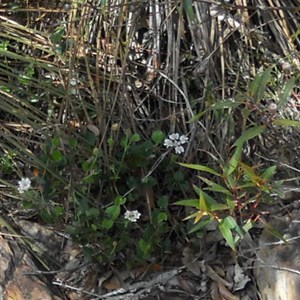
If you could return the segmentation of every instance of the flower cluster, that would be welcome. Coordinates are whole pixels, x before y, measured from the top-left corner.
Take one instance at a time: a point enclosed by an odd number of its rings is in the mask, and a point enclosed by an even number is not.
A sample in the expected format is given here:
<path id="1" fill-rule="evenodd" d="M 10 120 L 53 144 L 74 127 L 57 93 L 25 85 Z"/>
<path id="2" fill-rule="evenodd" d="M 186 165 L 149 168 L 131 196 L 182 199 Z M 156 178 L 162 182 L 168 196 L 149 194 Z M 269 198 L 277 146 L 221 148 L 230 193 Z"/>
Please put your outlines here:
<path id="1" fill-rule="evenodd" d="M 28 178 L 23 178 L 19 181 L 18 182 L 18 190 L 20 194 L 21 194 L 28 190 L 31 186 L 31 180 Z"/>
<path id="2" fill-rule="evenodd" d="M 165 139 L 164 142 L 164 146 L 168 148 L 172 147 L 173 148 L 174 148 L 176 154 L 179 154 L 184 153 L 185 150 L 184 149 L 182 145 L 188 142 L 188 137 L 184 135 L 181 135 L 181 137 L 178 133 L 174 133 L 169 135 L 169 138 Z"/>
<path id="3" fill-rule="evenodd" d="M 140 214 L 137 210 L 131 211 L 129 211 L 127 210 L 124 215 L 125 219 L 129 220 L 131 222 L 135 222 L 140 218 L 141 214 L 141 212 Z"/>

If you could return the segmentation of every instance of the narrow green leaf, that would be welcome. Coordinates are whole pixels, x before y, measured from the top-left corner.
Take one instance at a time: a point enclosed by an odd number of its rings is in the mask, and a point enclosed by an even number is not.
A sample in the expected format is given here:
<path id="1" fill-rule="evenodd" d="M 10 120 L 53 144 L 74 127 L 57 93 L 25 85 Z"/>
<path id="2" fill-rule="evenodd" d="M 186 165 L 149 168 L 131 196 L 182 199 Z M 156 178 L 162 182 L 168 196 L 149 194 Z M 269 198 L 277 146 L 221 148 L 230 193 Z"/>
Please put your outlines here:
<path id="1" fill-rule="evenodd" d="M 193 185 L 193 188 L 195 192 L 198 196 L 199 198 L 200 196 L 201 189 L 195 185 Z"/>
<path id="2" fill-rule="evenodd" d="M 66 27 L 63 26 L 59 27 L 55 30 L 53 34 L 51 34 L 50 39 L 53 44 L 58 44 L 62 39 L 65 32 L 65 28 Z"/>
<path id="3" fill-rule="evenodd" d="M 212 217 L 208 216 L 207 217 L 202 219 L 199 223 L 195 224 L 192 228 L 188 233 L 191 234 L 195 232 L 199 231 L 205 227 L 207 225 L 213 221 L 215 220 Z"/>
<path id="4" fill-rule="evenodd" d="M 229 208 L 230 207 L 226 204 L 217 203 L 215 204 L 209 205 L 209 210 L 212 211 L 217 211 L 228 210 Z"/>
<path id="5" fill-rule="evenodd" d="M 236 190 L 237 189 L 241 190 L 253 187 L 255 187 L 258 185 L 254 182 L 250 182 L 236 186 Z"/>
<path id="6" fill-rule="evenodd" d="M 251 219 L 246 220 L 248 221 L 243 225 L 243 229 L 246 233 L 247 232 L 251 229 L 252 229 L 253 225 Z"/>
<path id="7" fill-rule="evenodd" d="M 205 190 L 211 190 L 209 191 L 219 192 L 227 195 L 231 195 L 231 192 L 222 186 L 204 177 L 200 176 L 197 176 L 208 185 L 212 187 L 210 188 L 205 188 Z"/>
<path id="8" fill-rule="evenodd" d="M 272 123 L 276 125 L 283 126 L 300 126 L 300 121 L 285 119 L 276 119 L 278 120 L 273 120 Z"/>
<path id="9" fill-rule="evenodd" d="M 276 170 L 276 166 L 270 166 L 272 167 L 268 167 L 261 175 L 261 177 L 268 180 L 275 175 Z"/>
<path id="10" fill-rule="evenodd" d="M 249 178 L 252 182 L 256 183 L 260 181 L 260 177 L 256 175 L 255 171 L 254 171 L 253 167 L 251 167 L 245 164 L 240 162 L 240 165 L 243 171 L 246 176 L 244 176 Z"/>
<path id="11" fill-rule="evenodd" d="M 184 10 L 189 18 L 191 19 L 189 20 L 194 20 L 196 17 L 193 6 L 192 1 L 193 0 L 183 0 L 183 6 Z"/>
<path id="12" fill-rule="evenodd" d="M 236 149 L 233 155 L 229 161 L 228 163 L 228 167 L 224 169 L 224 174 L 229 180 L 229 175 L 230 175 L 235 171 L 237 167 L 239 162 L 240 162 L 242 153 L 242 144 L 238 144 L 240 145 L 237 145 Z"/>
<path id="13" fill-rule="evenodd" d="M 207 110 L 200 112 L 197 114 L 191 119 L 186 123 L 189 123 L 187 124 L 192 123 L 200 119 L 208 110 Z"/>
<path id="14" fill-rule="evenodd" d="M 291 92 L 295 86 L 296 78 L 294 75 L 293 77 L 289 79 L 289 80 L 285 86 L 282 91 L 279 95 L 279 102 L 278 107 L 279 109 L 285 106 L 288 100 L 290 95 L 291 95 Z"/>
<path id="15" fill-rule="evenodd" d="M 260 126 L 255 126 L 250 128 L 244 132 L 243 133 L 236 141 L 233 146 L 238 146 L 242 147 L 245 142 L 259 135 L 264 131 L 266 126 L 262 125 Z"/>
<path id="16" fill-rule="evenodd" d="M 260 103 L 265 93 L 267 85 L 270 79 L 271 75 L 272 67 L 269 67 L 264 71 L 256 75 L 255 79 L 253 81 L 250 86 L 250 96 L 256 103 Z"/>
<path id="17" fill-rule="evenodd" d="M 230 214 L 232 214 L 236 206 L 236 202 L 234 201 L 232 197 L 226 197 L 226 201 L 228 208 L 230 212 Z"/>
<path id="18" fill-rule="evenodd" d="M 234 240 L 230 226 L 230 222 L 227 221 L 227 218 L 225 218 L 219 223 L 218 227 L 220 231 L 227 243 L 232 249 L 234 251 L 236 251 L 236 249 L 235 245 Z"/>
<path id="19" fill-rule="evenodd" d="M 188 199 L 184 200 L 181 200 L 174 203 L 176 205 L 186 206 L 191 207 L 199 208 L 199 199 Z"/>
<path id="20" fill-rule="evenodd" d="M 208 212 L 208 210 L 209 210 L 206 202 L 205 193 L 202 191 L 200 191 L 199 206 L 200 211 L 203 212 Z"/>
<path id="21" fill-rule="evenodd" d="M 221 176 L 221 174 L 220 174 L 214 170 L 208 167 L 203 165 L 193 164 L 179 163 L 179 165 L 192 169 L 200 171 L 208 172 L 209 173 L 217 176 Z"/>
<path id="22" fill-rule="evenodd" d="M 219 102 L 214 104 L 210 107 L 204 111 L 200 112 L 193 117 L 193 118 L 188 121 L 188 123 L 192 123 L 198 120 L 206 113 L 210 111 L 212 111 L 222 109 L 235 108 L 241 105 L 242 103 L 230 101 L 221 101 Z"/>
<path id="23" fill-rule="evenodd" d="M 201 192 L 200 192 L 205 201 L 206 209 L 206 211 L 212 211 L 225 210 L 229 208 L 226 204 L 220 203 L 219 203 L 213 199 L 210 195 L 201 190 Z"/>
<path id="24" fill-rule="evenodd" d="M 268 223 L 264 223 L 266 231 L 267 231 L 272 235 L 285 243 L 287 243 L 286 239 L 284 238 L 283 233 L 282 233 L 275 228 L 271 225 Z"/>
<path id="25" fill-rule="evenodd" d="M 221 101 L 219 102 L 218 102 L 211 106 L 208 110 L 210 110 L 225 109 L 230 108 L 235 108 L 241 105 L 243 103 L 231 101 Z"/>

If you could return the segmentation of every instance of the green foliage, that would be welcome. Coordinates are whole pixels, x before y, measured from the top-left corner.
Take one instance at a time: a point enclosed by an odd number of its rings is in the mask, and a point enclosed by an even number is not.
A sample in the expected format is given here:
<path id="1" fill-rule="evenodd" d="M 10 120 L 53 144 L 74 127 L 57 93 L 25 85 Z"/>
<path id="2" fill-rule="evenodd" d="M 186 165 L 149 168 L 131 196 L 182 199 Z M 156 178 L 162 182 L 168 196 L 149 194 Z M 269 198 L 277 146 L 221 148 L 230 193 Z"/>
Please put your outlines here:
<path id="1" fill-rule="evenodd" d="M 0 156 L 0 171 L 2 175 L 6 175 L 11 173 L 16 170 L 15 169 L 14 160 L 16 156 L 16 153 L 12 151 L 10 152 L 5 153 Z"/>
<path id="2" fill-rule="evenodd" d="M 257 75 L 251 83 L 249 89 L 249 93 L 252 100 L 256 103 L 260 103 L 264 96 L 266 91 L 267 85 L 271 78 L 272 72 L 272 67 L 270 67 L 258 74 Z"/>
<path id="3" fill-rule="evenodd" d="M 186 217 L 186 220 L 193 218 L 195 226 L 189 231 L 192 233 L 201 230 L 208 224 L 214 220 L 218 222 L 218 228 L 229 246 L 235 251 L 238 243 L 243 237 L 247 231 L 252 228 L 252 223 L 260 219 L 261 212 L 260 207 L 262 203 L 270 203 L 272 200 L 271 194 L 277 186 L 271 182 L 276 170 L 275 165 L 262 170 L 261 167 L 250 166 L 242 162 L 242 150 L 245 143 L 259 135 L 264 131 L 265 126 L 254 126 L 245 131 L 243 135 L 238 138 L 232 146 L 236 148 L 232 156 L 229 158 L 227 163 L 219 165 L 218 169 L 213 169 L 203 165 L 188 164 L 180 163 L 180 165 L 207 174 L 197 176 L 202 182 L 201 187 L 195 186 L 193 187 L 199 199 L 188 199 L 178 201 L 174 204 L 193 207 L 198 211 Z M 280 236 L 274 229 L 270 232 L 275 232 L 277 237 Z"/>
<path id="4" fill-rule="evenodd" d="M 159 148 L 165 136 L 160 130 L 154 131 L 151 136 L 151 140 L 143 141 L 139 134 L 126 132 L 121 139 L 117 139 L 112 136 L 109 144 L 115 152 L 114 157 L 110 164 L 109 168 L 105 168 L 103 151 L 96 147 L 97 137 L 86 129 L 79 133 L 76 132 L 65 134 L 63 132 L 46 140 L 38 159 L 39 167 L 34 181 L 39 188 L 30 190 L 23 195 L 23 202 L 24 208 L 35 209 L 43 220 L 50 223 L 60 223 L 69 218 L 66 228 L 74 240 L 87 247 L 92 243 L 102 243 L 104 255 L 102 253 L 93 258 L 102 262 L 109 263 L 119 259 L 119 254 L 129 248 L 137 248 L 128 259 L 134 262 L 141 261 L 149 258 L 152 253 L 160 248 L 162 240 L 169 230 L 169 213 L 168 209 L 169 201 L 168 197 L 163 195 L 158 198 L 157 203 L 148 199 L 158 185 L 157 180 L 152 174 L 163 170 L 159 164 L 152 170 L 151 175 L 147 173 L 152 167 L 159 156 Z M 124 218 L 124 213 L 130 209 L 142 211 L 143 215 L 135 224 Z M 183 173 L 179 171 L 174 171 L 174 182 L 180 183 L 185 181 Z M 152 210 L 146 205 L 146 201 L 151 201 Z M 161 186 L 168 185 L 168 182 L 161 182 Z M 169 163 L 176 167 L 173 159 Z M 106 198 L 109 195 L 113 202 Z"/>

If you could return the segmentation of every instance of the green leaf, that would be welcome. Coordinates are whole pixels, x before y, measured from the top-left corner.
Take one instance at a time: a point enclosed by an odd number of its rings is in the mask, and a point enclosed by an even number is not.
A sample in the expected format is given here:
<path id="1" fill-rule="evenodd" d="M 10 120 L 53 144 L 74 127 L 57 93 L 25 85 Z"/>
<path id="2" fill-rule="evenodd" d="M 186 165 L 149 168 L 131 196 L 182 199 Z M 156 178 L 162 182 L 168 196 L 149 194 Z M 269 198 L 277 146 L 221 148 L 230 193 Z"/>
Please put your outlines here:
<path id="1" fill-rule="evenodd" d="M 214 203 L 216 204 L 210 204 L 209 206 L 209 210 L 212 211 L 217 211 L 228 210 L 229 208 L 230 207 L 226 204 L 218 203 Z"/>
<path id="2" fill-rule="evenodd" d="M 139 134 L 137 133 L 133 134 L 133 136 L 131 138 L 132 143 L 133 142 L 137 142 L 141 140 L 141 138 Z"/>
<path id="3" fill-rule="evenodd" d="M 110 219 L 104 219 L 101 224 L 103 228 L 108 229 L 110 229 L 114 224 L 114 220 Z"/>
<path id="4" fill-rule="evenodd" d="M 219 203 L 212 198 L 211 196 L 204 192 L 205 191 L 200 190 L 200 197 L 203 197 L 205 205 L 202 210 L 206 212 L 215 211 L 224 210 L 228 209 L 228 207 L 226 204 L 220 203 Z"/>
<path id="5" fill-rule="evenodd" d="M 254 167 L 251 167 L 245 164 L 240 162 L 240 165 L 243 171 L 246 176 L 244 177 L 248 177 L 248 179 L 255 183 L 261 182 L 259 181 L 261 180 L 259 176 L 257 176 L 253 168 Z"/>
<path id="6" fill-rule="evenodd" d="M 200 176 L 197 176 L 208 185 L 212 187 L 208 188 L 210 187 L 206 188 L 204 188 L 204 190 L 208 190 L 216 192 L 219 192 L 227 195 L 231 195 L 231 192 L 222 186 L 204 177 Z"/>
<path id="7" fill-rule="evenodd" d="M 158 203 L 157 203 L 159 207 L 159 208 L 166 209 L 168 207 L 169 201 L 168 197 L 166 196 L 162 196 L 158 199 Z"/>
<path id="8" fill-rule="evenodd" d="M 114 205 L 107 207 L 105 211 L 105 212 L 109 218 L 110 217 L 112 220 L 116 220 L 118 217 L 120 213 L 120 206 L 118 205 Z"/>
<path id="9" fill-rule="evenodd" d="M 209 211 L 208 206 L 206 202 L 206 197 L 204 197 L 208 194 L 206 194 L 202 191 L 200 191 L 199 206 L 199 210 L 203 212 L 207 212 Z"/>
<path id="10" fill-rule="evenodd" d="M 236 202 L 234 201 L 232 197 L 226 197 L 226 201 L 228 208 L 230 212 L 230 214 L 232 214 L 236 206 Z"/>
<path id="11" fill-rule="evenodd" d="M 282 233 L 272 226 L 271 224 L 263 222 L 265 226 L 266 231 L 270 233 L 272 235 L 285 243 L 287 243 L 286 239 L 284 237 L 283 233 Z"/>
<path id="12" fill-rule="evenodd" d="M 182 163 L 178 163 L 179 165 L 192 169 L 196 170 L 201 171 L 207 172 L 217 176 L 221 176 L 221 174 L 220 174 L 214 170 L 208 167 L 203 165 L 191 164 Z"/>
<path id="13" fill-rule="evenodd" d="M 157 217 L 157 221 L 159 225 L 161 223 L 168 220 L 168 217 L 166 213 L 164 212 L 160 212 Z"/>
<path id="14" fill-rule="evenodd" d="M 241 102 L 227 101 L 221 101 L 219 102 L 218 102 L 212 105 L 208 110 L 210 110 L 225 109 L 230 108 L 235 108 L 241 105 L 242 104 Z"/>
<path id="15" fill-rule="evenodd" d="M 198 196 L 199 198 L 200 196 L 201 189 L 195 185 L 193 185 L 193 188 L 195 192 Z"/>
<path id="16" fill-rule="evenodd" d="M 219 229 L 221 233 L 225 239 L 227 243 L 232 249 L 234 251 L 236 251 L 236 248 L 233 235 L 231 229 L 233 229 L 235 224 L 232 223 L 232 218 L 227 217 L 221 221 L 218 226 Z"/>
<path id="17" fill-rule="evenodd" d="M 165 138 L 165 134 L 160 130 L 157 130 L 153 132 L 151 136 L 152 141 L 156 144 L 159 144 L 163 142 Z"/>
<path id="18" fill-rule="evenodd" d="M 186 206 L 191 207 L 199 208 L 199 199 L 188 199 L 184 200 L 181 200 L 174 203 L 176 205 Z"/>
<path id="19" fill-rule="evenodd" d="M 63 157 L 61 151 L 60 151 L 56 149 L 57 150 L 54 150 L 51 154 L 52 159 L 57 162 L 61 161 Z"/>
<path id="20" fill-rule="evenodd" d="M 191 119 L 186 123 L 192 123 L 198 120 L 205 114 L 210 111 L 213 111 L 221 109 L 235 108 L 241 105 L 242 104 L 241 102 L 225 101 L 221 101 L 214 104 L 210 107 L 204 111 L 200 112 L 197 114 Z"/>
<path id="21" fill-rule="evenodd" d="M 151 247 L 151 243 L 144 241 L 146 240 L 140 239 L 138 243 L 139 248 L 141 251 L 143 255 L 143 256 L 147 256 L 149 254 Z"/>
<path id="22" fill-rule="evenodd" d="M 268 167 L 261 175 L 262 178 L 268 180 L 275 175 L 276 170 L 276 166 L 270 166 L 272 167 Z"/>
<path id="23" fill-rule="evenodd" d="M 188 233 L 191 234 L 197 231 L 199 231 L 205 227 L 207 225 L 213 221 L 214 221 L 213 217 L 209 216 L 206 216 L 208 217 L 202 219 L 199 223 L 195 224 L 192 228 Z"/>
<path id="24" fill-rule="evenodd" d="M 206 110 L 201 112 L 200 112 L 197 114 L 191 119 L 186 123 L 192 123 L 200 119 L 208 110 Z"/>
<path id="25" fill-rule="evenodd" d="M 178 182 L 179 183 L 184 182 L 184 175 L 181 171 L 177 171 L 176 173 L 175 171 L 173 178 L 174 178 L 174 182 Z"/>
<path id="26" fill-rule="evenodd" d="M 99 216 L 99 210 L 96 208 L 91 208 L 86 211 L 86 216 L 89 218 L 95 218 Z"/>
<path id="27" fill-rule="evenodd" d="M 55 30 L 53 34 L 51 34 L 50 39 L 53 44 L 58 44 L 62 39 L 65 31 L 65 27 L 64 26 L 60 26 L 62 27 L 59 27 Z"/>
<path id="28" fill-rule="evenodd" d="M 300 121 L 285 119 L 276 119 L 278 120 L 273 120 L 272 123 L 276 125 L 283 126 L 300 126 Z"/>
<path id="29" fill-rule="evenodd" d="M 266 88 L 271 76 L 272 68 L 273 67 L 269 67 L 269 68 L 262 72 L 256 75 L 255 79 L 253 81 L 250 86 L 250 96 L 256 103 L 260 103 L 265 94 Z"/>
<path id="30" fill-rule="evenodd" d="M 183 6 L 184 10 L 188 17 L 192 20 L 194 20 L 196 17 L 193 6 L 192 1 L 193 0 L 183 0 Z"/>
<path id="31" fill-rule="evenodd" d="M 240 162 L 242 153 L 242 145 L 238 145 L 233 155 L 229 161 L 228 163 L 228 167 L 224 169 L 224 176 L 226 176 L 229 180 L 229 175 L 230 175 L 235 171 L 237 167 L 239 162 Z M 230 187 L 232 187 L 231 185 Z"/>
<path id="32" fill-rule="evenodd" d="M 259 135 L 264 131 L 266 126 L 262 125 L 260 126 L 255 126 L 248 129 L 244 132 L 243 133 L 236 141 L 233 146 L 238 146 L 242 147 L 245 142 Z"/>
<path id="33" fill-rule="evenodd" d="M 279 109 L 285 106 L 288 101 L 289 98 L 291 94 L 291 92 L 295 86 L 296 78 L 295 76 L 289 79 L 289 80 L 278 97 L 279 97 L 279 102 L 278 107 Z"/>
<path id="34" fill-rule="evenodd" d="M 126 203 L 126 198 L 121 196 L 117 196 L 115 199 L 115 205 L 118 206 L 122 205 Z"/>
<path id="35" fill-rule="evenodd" d="M 253 225 L 252 221 L 250 220 L 252 219 L 248 219 L 247 222 L 242 226 L 244 227 L 242 227 L 245 232 L 248 232 L 251 228 L 252 230 Z"/>

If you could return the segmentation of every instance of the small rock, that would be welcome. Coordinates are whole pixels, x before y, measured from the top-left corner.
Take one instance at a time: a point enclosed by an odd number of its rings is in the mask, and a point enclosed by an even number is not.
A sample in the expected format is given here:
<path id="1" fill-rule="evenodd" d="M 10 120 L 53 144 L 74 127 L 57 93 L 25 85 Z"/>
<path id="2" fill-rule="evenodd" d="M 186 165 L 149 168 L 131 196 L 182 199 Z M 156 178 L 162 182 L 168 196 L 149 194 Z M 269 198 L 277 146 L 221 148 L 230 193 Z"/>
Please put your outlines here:
<path id="1" fill-rule="evenodd" d="M 261 300 L 292 300 L 299 299 L 300 291 L 300 243 L 299 239 L 288 239 L 289 243 L 287 244 L 282 243 L 274 238 L 265 228 L 260 240 L 260 248 L 258 252 L 259 258 L 255 265 L 254 273 L 261 295 Z M 292 220 L 287 221 L 287 218 L 277 219 L 270 223 L 275 229 L 284 234 L 284 236 L 293 238 L 297 236 L 300 229 L 300 225 L 299 221 L 300 217 L 300 211 L 298 210 L 290 215 Z"/>

